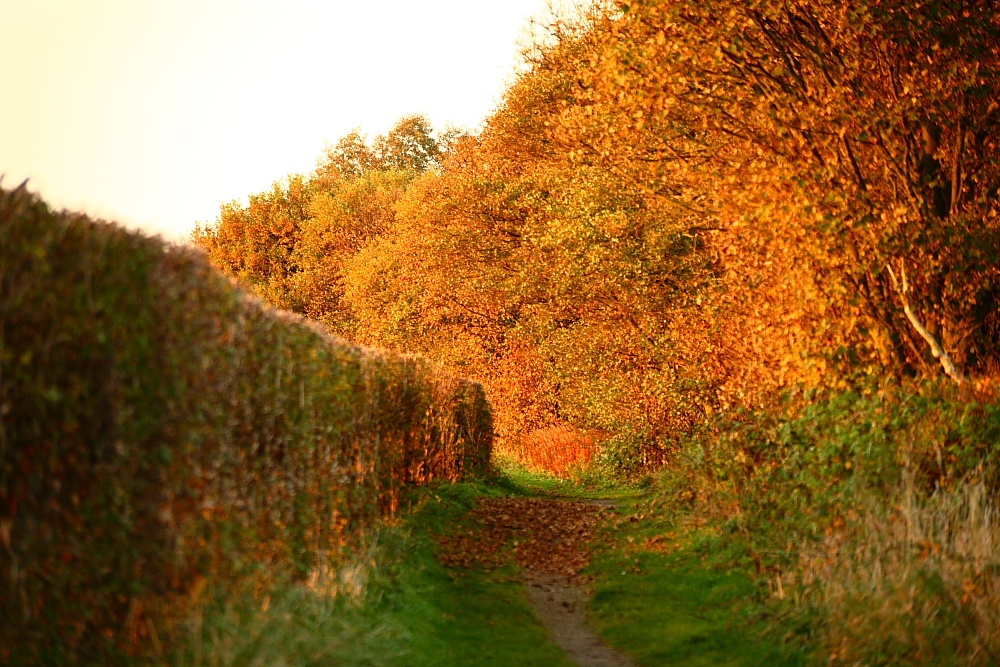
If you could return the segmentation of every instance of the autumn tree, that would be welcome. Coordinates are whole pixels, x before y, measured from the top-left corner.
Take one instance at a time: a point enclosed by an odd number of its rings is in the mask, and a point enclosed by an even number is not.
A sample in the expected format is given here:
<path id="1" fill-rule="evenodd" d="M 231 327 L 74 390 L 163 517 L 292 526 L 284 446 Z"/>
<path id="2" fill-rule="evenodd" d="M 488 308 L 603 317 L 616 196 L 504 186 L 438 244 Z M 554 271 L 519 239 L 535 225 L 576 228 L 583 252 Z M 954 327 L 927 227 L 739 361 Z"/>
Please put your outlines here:
<path id="1" fill-rule="evenodd" d="M 707 372 L 712 360 L 686 343 L 700 336 L 679 325 L 682 318 L 699 318 L 699 313 L 686 312 L 709 273 L 686 222 L 608 172 L 578 164 L 547 136 L 547 128 L 559 118 L 572 88 L 573 73 L 558 70 L 544 59 L 514 84 L 480 136 L 460 142 L 437 173 L 425 174 L 398 203 L 396 229 L 357 255 L 347 273 L 347 299 L 372 341 L 428 354 L 445 363 L 456 364 L 488 384 L 498 415 L 498 430 L 509 437 L 554 423 L 629 433 L 633 439 L 663 440 L 673 427 L 684 428 L 698 419 L 712 399 Z"/>
<path id="2" fill-rule="evenodd" d="M 590 16 L 585 27 L 570 36 L 586 45 L 585 54 L 570 65 L 581 69 L 571 104 L 552 134 L 582 161 L 616 172 L 702 219 L 727 277 L 726 297 L 732 306 L 720 324 L 733 330 L 725 346 L 776 369 L 770 381 L 821 383 L 861 368 L 933 374 L 936 368 L 960 380 L 964 369 L 984 368 L 996 361 L 998 273 L 997 162 L 997 116 L 998 17 L 995 3 L 905 2 L 663 2 L 622 2 Z"/>
<path id="3" fill-rule="evenodd" d="M 415 115 L 400 119 L 389 132 L 369 141 L 357 131 L 351 131 L 325 152 L 314 172 L 306 178 L 297 174 L 275 184 L 269 192 L 251 195 L 246 206 L 234 201 L 223 206 L 216 223 L 196 228 L 193 241 L 207 251 L 213 264 L 244 282 L 269 303 L 321 320 L 340 334 L 351 334 L 354 322 L 341 304 L 343 262 L 367 243 L 391 227 L 395 202 L 416 175 L 435 167 L 443 151 L 427 118 Z M 446 145 L 454 140 L 454 129 L 443 135 Z"/>
<path id="4" fill-rule="evenodd" d="M 1000 23 L 993 3 L 870 1 L 621 0 L 597 5 L 569 21 L 555 22 L 478 135 L 436 135 L 421 117 L 408 117 L 371 142 L 355 131 L 327 151 L 314 174 L 300 183 L 306 196 L 287 225 L 266 211 L 288 198 L 281 188 L 258 202 L 259 215 L 234 206 L 202 239 L 225 269 L 266 286 L 257 290 L 365 343 L 422 353 L 486 383 L 497 410 L 497 429 L 508 439 L 554 424 L 600 430 L 632 464 L 654 461 L 670 449 L 671 439 L 721 408 L 761 406 L 788 385 L 844 387 L 859 375 L 947 374 L 959 382 L 998 363 L 1000 272 L 997 67 Z"/>
<path id="5" fill-rule="evenodd" d="M 290 310 L 300 310 L 301 304 L 295 300 L 291 290 L 291 283 L 296 270 L 292 261 L 301 233 L 301 225 L 309 216 L 309 208 L 315 189 L 308 180 L 299 176 L 293 176 L 283 181 L 276 182 L 270 191 L 251 195 L 246 206 L 236 201 L 224 204 L 214 224 L 196 227 L 191 239 L 195 244 L 205 250 L 210 261 L 224 272 L 238 279 L 269 303 Z"/>
<path id="6" fill-rule="evenodd" d="M 394 205 L 409 185 L 413 177 L 413 172 L 392 169 L 384 171 L 373 170 L 351 179 L 337 180 L 317 192 L 310 202 L 308 218 L 301 223 L 298 241 L 288 262 L 294 272 L 288 286 L 294 301 L 308 317 L 323 322 L 340 335 L 355 337 L 355 319 L 343 302 L 344 264 L 364 247 L 391 229 L 395 215 Z"/>
<path id="7" fill-rule="evenodd" d="M 385 135 L 379 135 L 370 143 L 359 130 L 354 130 L 343 137 L 334 145 L 326 150 L 317 170 L 318 175 L 346 178 L 359 177 L 374 171 L 400 170 L 422 173 L 437 166 L 444 150 L 427 118 L 420 115 L 412 115 L 401 118 Z M 451 129 L 443 136 L 445 145 L 450 144 L 457 130 Z"/>

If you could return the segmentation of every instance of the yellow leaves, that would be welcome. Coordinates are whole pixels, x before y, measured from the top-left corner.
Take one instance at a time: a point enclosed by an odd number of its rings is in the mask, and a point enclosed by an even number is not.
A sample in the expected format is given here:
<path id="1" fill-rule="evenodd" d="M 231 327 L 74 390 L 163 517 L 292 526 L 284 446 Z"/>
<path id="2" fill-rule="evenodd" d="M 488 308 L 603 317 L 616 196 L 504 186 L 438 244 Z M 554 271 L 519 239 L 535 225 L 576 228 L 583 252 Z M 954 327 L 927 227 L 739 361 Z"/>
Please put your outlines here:
<path id="1" fill-rule="evenodd" d="M 503 421 L 514 429 L 538 427 L 554 407 L 597 421 L 641 403 L 692 405 L 675 386 L 704 382 L 750 406 L 781 382 L 835 384 L 857 359 L 879 359 L 886 367 L 899 368 L 906 335 L 877 264 L 898 254 L 923 263 L 967 224 L 928 225 L 915 202 L 924 184 L 912 181 L 897 156 L 913 155 L 913 129 L 855 25 L 835 6 L 763 4 L 775 28 L 766 40 L 748 5 L 730 1 L 708 7 L 684 0 L 679 3 L 633 3 L 626 18 L 597 11 L 590 26 L 566 32 L 574 37 L 539 49 L 529 71 L 519 76 L 480 135 L 457 145 L 439 173 L 352 199 L 340 193 L 315 197 L 292 265 L 297 276 L 270 278 L 285 264 L 256 245 L 230 262 L 269 287 L 276 300 L 293 292 L 304 311 L 368 342 L 428 353 L 457 366 L 459 359 L 494 388 Z M 950 113 L 930 84 L 942 86 L 938 61 L 921 59 L 918 73 L 900 59 L 904 99 L 913 97 L 916 73 L 921 97 L 943 119 Z M 814 53 L 797 35 L 796 11 L 815 11 L 833 46 L 797 63 L 786 62 L 782 52 Z M 927 282 L 958 280 L 964 287 L 941 291 L 955 313 L 971 313 L 980 289 L 940 262 Z M 695 369 L 650 389 L 660 375 L 642 364 Z M 933 250 L 915 246 L 922 230 L 945 229 Z M 979 227 L 995 228 L 996 210 L 976 210 Z M 673 11 L 691 14 L 688 24 L 669 24 Z M 878 57 L 895 58 L 886 44 Z M 323 218 L 323 234 L 310 225 Z M 618 354 L 617 367 L 602 361 Z"/>

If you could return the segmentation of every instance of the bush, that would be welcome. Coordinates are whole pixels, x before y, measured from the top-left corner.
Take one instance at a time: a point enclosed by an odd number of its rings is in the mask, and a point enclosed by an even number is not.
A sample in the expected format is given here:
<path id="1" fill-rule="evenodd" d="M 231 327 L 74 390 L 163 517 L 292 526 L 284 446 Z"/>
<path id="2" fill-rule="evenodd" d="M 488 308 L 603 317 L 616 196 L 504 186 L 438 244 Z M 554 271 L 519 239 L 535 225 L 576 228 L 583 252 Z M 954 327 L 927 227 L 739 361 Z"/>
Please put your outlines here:
<path id="1" fill-rule="evenodd" d="M 871 495 L 888 499 L 908 480 L 925 496 L 940 488 L 951 488 L 974 474 L 993 490 L 1000 489 L 1000 404 L 978 399 L 942 382 L 919 385 L 891 385 L 824 395 L 788 395 L 784 406 L 755 413 L 738 411 L 712 421 L 683 439 L 661 479 L 659 502 L 676 515 L 694 513 L 708 520 L 735 525 L 764 552 L 788 545 L 789 538 L 814 539 L 861 511 L 862 500 Z"/>
<path id="2" fill-rule="evenodd" d="M 329 336 L 295 316 L 269 309 L 233 286 L 194 251 L 76 215 L 52 213 L 39 199 L 22 190 L 0 192 L 0 641 L 0 662 L 104 661 L 141 651 L 148 637 L 170 638 L 173 626 L 209 582 L 325 577 L 359 528 L 396 507 L 401 488 L 435 479 L 455 479 L 488 466 L 493 429 L 490 408 L 480 385 L 448 375 L 423 359 L 364 349 Z"/>
<path id="3" fill-rule="evenodd" d="M 718 418 L 683 440 L 661 478 L 655 503 L 675 524 L 702 527 L 715 533 L 728 550 L 753 567 L 774 595 L 774 611 L 799 617 L 830 664 L 994 664 L 1000 649 L 997 621 L 1000 617 L 1000 564 L 996 497 L 1000 487 L 1000 407 L 994 397 L 940 382 L 914 382 L 825 394 L 810 392 L 787 395 L 784 404 L 758 413 L 737 412 Z"/>
<path id="4" fill-rule="evenodd" d="M 496 456 L 536 472 L 542 472 L 565 478 L 572 477 L 574 473 L 586 468 L 591 464 L 605 434 L 598 431 L 577 429 L 566 425 L 558 425 L 534 430 L 521 436 L 497 443 Z"/>

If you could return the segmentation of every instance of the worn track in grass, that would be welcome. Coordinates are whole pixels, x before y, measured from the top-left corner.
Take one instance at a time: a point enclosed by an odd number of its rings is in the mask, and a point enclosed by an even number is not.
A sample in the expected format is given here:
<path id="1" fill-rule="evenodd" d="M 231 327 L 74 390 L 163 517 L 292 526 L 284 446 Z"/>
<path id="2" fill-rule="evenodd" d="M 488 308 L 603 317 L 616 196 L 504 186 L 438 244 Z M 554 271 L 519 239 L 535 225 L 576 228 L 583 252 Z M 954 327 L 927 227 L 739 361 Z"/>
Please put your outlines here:
<path id="1" fill-rule="evenodd" d="M 634 664 L 628 657 L 608 647 L 593 630 L 585 613 L 590 594 L 587 577 L 582 574 L 589 562 L 589 549 L 608 504 L 529 498 L 490 498 L 481 500 L 469 514 L 469 522 L 459 530 L 439 539 L 439 557 L 443 563 L 452 567 L 496 567 L 512 556 L 519 566 L 528 597 L 536 613 L 565 654 L 582 667 L 628 667 Z"/>

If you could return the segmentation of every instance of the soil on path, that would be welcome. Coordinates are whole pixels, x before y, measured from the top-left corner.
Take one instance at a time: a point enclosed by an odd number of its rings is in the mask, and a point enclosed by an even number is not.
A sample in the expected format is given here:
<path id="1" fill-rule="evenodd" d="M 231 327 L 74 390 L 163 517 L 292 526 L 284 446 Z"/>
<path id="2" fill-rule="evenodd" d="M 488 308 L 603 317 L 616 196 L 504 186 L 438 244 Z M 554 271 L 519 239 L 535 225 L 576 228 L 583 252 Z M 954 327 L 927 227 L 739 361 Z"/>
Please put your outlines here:
<path id="1" fill-rule="evenodd" d="M 521 577 L 527 589 L 528 597 L 537 615 L 569 658 L 583 667 L 631 667 L 634 663 L 626 656 L 605 645 L 591 627 L 586 616 L 587 603 L 591 595 L 588 578 L 581 573 L 589 563 L 589 550 L 602 516 L 609 508 L 607 504 L 526 498 L 493 498 L 480 500 L 464 530 L 439 538 L 439 557 L 444 564 L 453 567 L 498 567 L 512 555 L 521 569 Z"/>

